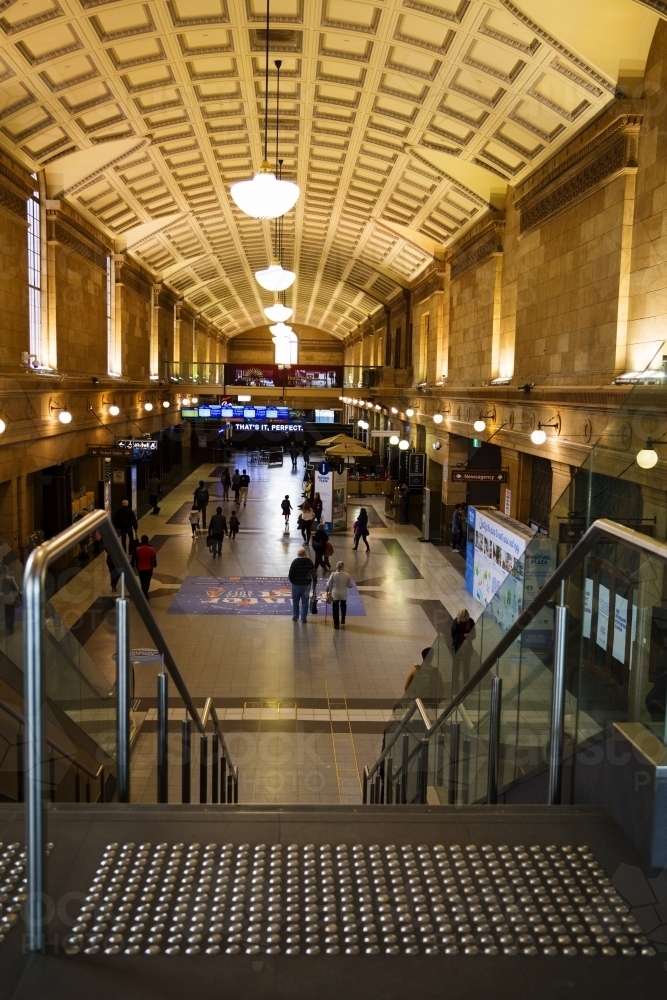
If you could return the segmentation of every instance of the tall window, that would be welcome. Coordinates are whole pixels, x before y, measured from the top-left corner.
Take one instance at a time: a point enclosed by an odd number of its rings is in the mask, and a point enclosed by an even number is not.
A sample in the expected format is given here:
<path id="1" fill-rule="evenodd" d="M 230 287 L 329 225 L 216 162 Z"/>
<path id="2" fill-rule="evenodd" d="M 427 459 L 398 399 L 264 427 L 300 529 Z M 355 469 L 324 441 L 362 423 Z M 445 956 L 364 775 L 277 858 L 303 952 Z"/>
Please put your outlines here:
<path id="1" fill-rule="evenodd" d="M 28 269 L 29 315 L 30 353 L 39 364 L 42 360 L 40 356 L 41 352 L 41 252 L 40 229 L 40 208 L 38 192 L 34 192 L 33 196 L 27 200 L 28 232 Z"/>
<path id="2" fill-rule="evenodd" d="M 111 372 L 113 368 L 112 360 L 113 356 L 113 350 L 112 311 L 112 278 L 111 257 L 107 254 L 106 261 L 106 316 L 107 338 L 107 348 L 108 368 Z"/>

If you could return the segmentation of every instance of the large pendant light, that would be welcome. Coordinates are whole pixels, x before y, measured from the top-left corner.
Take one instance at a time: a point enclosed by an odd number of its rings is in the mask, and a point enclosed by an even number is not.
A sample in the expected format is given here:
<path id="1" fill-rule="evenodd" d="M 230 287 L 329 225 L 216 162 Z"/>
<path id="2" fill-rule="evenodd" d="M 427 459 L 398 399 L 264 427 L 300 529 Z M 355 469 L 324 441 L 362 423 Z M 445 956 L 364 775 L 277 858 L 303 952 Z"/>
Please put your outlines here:
<path id="1" fill-rule="evenodd" d="M 293 332 L 292 328 L 284 323 L 280 322 L 269 327 L 270 332 L 276 337 L 288 336 Z"/>
<path id="2" fill-rule="evenodd" d="M 274 323 L 285 323 L 293 316 L 293 309 L 280 302 L 276 302 L 271 306 L 264 308 L 264 312 L 267 318 Z"/>
<path id="3" fill-rule="evenodd" d="M 267 220 L 279 218 L 294 207 L 300 194 L 299 186 L 292 182 L 276 178 L 268 161 L 268 113 L 269 89 L 269 0 L 267 0 L 266 25 L 266 63 L 265 88 L 264 159 L 259 171 L 252 180 L 239 182 L 231 186 L 230 193 L 233 200 L 240 210 L 252 218 Z"/>
<path id="4" fill-rule="evenodd" d="M 255 272 L 255 277 L 260 286 L 268 291 L 276 293 L 287 289 L 293 284 L 296 278 L 295 272 L 283 268 L 278 259 L 274 258 L 271 264 L 268 268 Z"/>

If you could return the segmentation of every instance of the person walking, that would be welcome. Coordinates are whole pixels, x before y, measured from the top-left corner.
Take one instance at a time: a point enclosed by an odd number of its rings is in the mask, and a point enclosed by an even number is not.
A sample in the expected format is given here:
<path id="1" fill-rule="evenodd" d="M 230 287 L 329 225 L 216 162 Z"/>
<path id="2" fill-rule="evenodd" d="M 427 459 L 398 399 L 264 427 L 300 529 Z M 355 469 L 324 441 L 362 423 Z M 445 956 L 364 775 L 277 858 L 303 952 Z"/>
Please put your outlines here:
<path id="1" fill-rule="evenodd" d="M 121 540 L 123 550 L 127 553 L 127 542 L 133 540 L 135 532 L 138 532 L 138 524 L 136 516 L 129 504 L 129 500 L 123 500 L 121 505 L 117 510 L 114 516 L 114 526 Z"/>
<path id="2" fill-rule="evenodd" d="M 217 507 L 216 512 L 210 519 L 208 536 L 209 538 L 209 545 L 213 557 L 217 556 L 221 556 L 224 535 L 227 534 L 227 523 L 221 507 Z"/>
<path id="3" fill-rule="evenodd" d="M 15 625 L 15 614 L 17 605 L 20 603 L 20 590 L 16 581 L 5 564 L 0 561 L 0 601 L 4 605 L 5 627 L 8 635 L 13 634 Z"/>
<path id="4" fill-rule="evenodd" d="M 454 508 L 451 519 L 450 525 L 452 538 L 451 545 L 452 549 L 456 549 L 460 546 L 461 530 L 461 505 L 457 503 Z"/>
<path id="5" fill-rule="evenodd" d="M 135 562 L 140 580 L 141 588 L 148 602 L 149 599 L 149 589 L 153 571 L 157 566 L 157 561 L 155 549 L 149 543 L 148 535 L 142 535 L 139 543 L 136 547 L 134 554 Z"/>
<path id="6" fill-rule="evenodd" d="M 290 456 L 291 460 L 291 465 L 292 471 L 296 471 L 297 469 L 298 452 L 294 442 L 290 442 L 289 451 Z"/>
<path id="7" fill-rule="evenodd" d="M 202 527 L 206 529 L 206 512 L 209 499 L 209 492 L 202 479 L 194 493 L 194 503 L 201 514 L 202 520 Z"/>
<path id="8" fill-rule="evenodd" d="M 401 503 L 402 523 L 408 524 L 409 522 L 410 490 L 408 486 L 404 484 L 402 488 L 401 499 Z"/>
<path id="9" fill-rule="evenodd" d="M 200 520 L 200 513 L 195 503 L 188 515 L 191 528 L 193 540 L 197 538 Z"/>
<path id="10" fill-rule="evenodd" d="M 243 507 L 247 505 L 248 489 L 250 481 L 250 478 L 245 468 L 243 470 L 241 477 L 239 495 L 240 493 L 240 499 L 243 503 Z"/>
<path id="11" fill-rule="evenodd" d="M 308 500 L 305 500 L 300 508 L 301 512 L 300 517 L 300 527 L 303 539 L 306 545 L 310 546 L 310 539 L 312 531 L 314 519 L 314 513 Z"/>
<path id="12" fill-rule="evenodd" d="M 460 610 L 457 616 L 452 622 L 451 631 L 452 647 L 454 654 L 452 666 L 452 698 L 456 695 L 462 686 L 469 680 L 470 674 L 471 657 L 473 652 L 473 644 L 475 623 L 466 608 Z"/>
<path id="13" fill-rule="evenodd" d="M 329 542 L 329 537 L 323 525 L 320 524 L 312 537 L 312 547 L 315 554 L 315 571 L 321 565 L 324 573 L 330 569 L 326 552 L 327 543 Z"/>
<path id="14" fill-rule="evenodd" d="M 230 540 L 234 539 L 240 528 L 240 522 L 237 516 L 236 511 L 232 511 L 229 522 L 229 532 Z"/>
<path id="15" fill-rule="evenodd" d="M 319 492 L 316 492 L 311 504 L 315 516 L 315 520 L 319 526 L 322 517 L 323 505 Z"/>
<path id="16" fill-rule="evenodd" d="M 235 469 L 235 471 L 231 478 L 231 486 L 234 493 L 234 502 L 238 505 L 239 501 L 239 497 L 241 482 L 241 477 L 238 469 Z"/>
<path id="17" fill-rule="evenodd" d="M 290 514 L 293 509 L 291 505 L 289 495 L 286 495 L 281 503 L 281 510 L 285 520 L 285 525 L 284 529 L 286 533 L 289 532 L 289 524 Z"/>
<path id="18" fill-rule="evenodd" d="M 337 561 L 336 570 L 332 573 L 328 581 L 326 591 L 327 595 L 331 597 L 334 629 L 338 630 L 340 626 L 345 624 L 347 609 L 347 593 L 354 585 L 353 581 L 349 574 L 344 570 L 344 561 Z"/>
<path id="19" fill-rule="evenodd" d="M 368 527 L 368 515 L 366 508 L 362 507 L 354 527 L 354 541 L 353 548 L 356 552 L 358 548 L 359 542 L 362 538 L 363 540 L 367 551 L 371 551 L 367 541 L 367 538 L 369 534 Z"/>
<path id="20" fill-rule="evenodd" d="M 148 482 L 149 501 L 153 509 L 152 509 L 151 513 L 156 516 L 160 511 L 158 504 L 160 495 L 162 491 L 161 481 L 160 480 L 155 472 L 153 472 Z"/>
<path id="21" fill-rule="evenodd" d="M 121 573 L 115 565 L 109 552 L 108 554 L 107 552 L 106 563 L 109 573 L 112 592 L 116 592 L 118 583 Z"/>
<path id="22" fill-rule="evenodd" d="M 290 565 L 288 577 L 292 587 L 293 615 L 293 621 L 297 621 L 300 613 L 302 623 L 307 623 L 309 593 L 317 578 L 313 562 L 308 556 L 304 548 L 300 548 L 296 557 Z"/>
<path id="23" fill-rule="evenodd" d="M 226 502 L 229 500 L 229 492 L 231 484 L 231 477 L 228 468 L 225 468 L 223 473 L 221 477 L 221 482 L 223 489 L 223 501 Z"/>

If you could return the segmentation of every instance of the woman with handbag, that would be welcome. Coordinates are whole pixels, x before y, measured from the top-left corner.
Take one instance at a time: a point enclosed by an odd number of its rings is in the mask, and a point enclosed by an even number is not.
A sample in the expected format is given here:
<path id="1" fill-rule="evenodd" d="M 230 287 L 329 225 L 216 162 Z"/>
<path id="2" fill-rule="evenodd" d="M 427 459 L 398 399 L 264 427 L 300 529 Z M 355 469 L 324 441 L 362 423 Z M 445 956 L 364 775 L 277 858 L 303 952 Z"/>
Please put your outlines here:
<path id="1" fill-rule="evenodd" d="M 336 569 L 332 574 L 327 584 L 326 597 L 327 603 L 332 603 L 333 626 L 336 630 L 345 625 L 347 606 L 347 591 L 353 587 L 354 583 L 349 574 L 344 571 L 344 561 L 338 561 Z"/>
<path id="2" fill-rule="evenodd" d="M 152 576 L 153 570 L 157 565 L 157 561 L 155 549 L 149 543 L 148 535 L 142 535 L 140 542 L 136 547 L 134 555 L 142 590 L 148 602 L 149 598 L 149 589 Z"/>
<path id="3" fill-rule="evenodd" d="M 300 508 L 301 511 L 299 519 L 301 523 L 299 525 L 305 545 L 309 546 L 314 519 L 314 513 L 308 500 L 305 500 Z"/>

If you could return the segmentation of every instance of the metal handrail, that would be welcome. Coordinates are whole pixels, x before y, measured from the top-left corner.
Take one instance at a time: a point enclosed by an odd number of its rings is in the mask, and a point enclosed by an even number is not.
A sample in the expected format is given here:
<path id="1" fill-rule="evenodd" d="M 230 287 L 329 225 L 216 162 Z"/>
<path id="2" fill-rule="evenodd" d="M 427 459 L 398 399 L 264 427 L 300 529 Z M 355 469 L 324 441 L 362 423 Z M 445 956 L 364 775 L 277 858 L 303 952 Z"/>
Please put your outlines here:
<path id="1" fill-rule="evenodd" d="M 215 733 L 218 737 L 225 758 L 229 767 L 234 769 L 233 761 L 229 752 L 216 710 L 211 697 L 209 697 L 206 702 L 202 716 L 202 722 L 205 731 L 206 729 L 209 717 L 212 719 Z"/>
<path id="2" fill-rule="evenodd" d="M 485 677 L 533 619 L 535 615 L 555 594 L 563 582 L 588 553 L 595 544 L 607 538 L 626 544 L 632 548 L 647 553 L 667 562 L 667 544 L 607 519 L 598 519 L 593 523 L 555 571 L 536 596 L 490 653 L 485 658 L 478 669 L 453 698 L 449 704 L 438 716 L 433 723 L 425 724 L 423 738 L 429 740 L 442 726 L 477 685 Z M 393 746 L 417 710 L 428 719 L 420 699 L 415 699 L 390 740 L 368 773 L 369 780 L 376 774 Z"/>
<path id="3" fill-rule="evenodd" d="M 24 647 L 26 762 L 25 775 L 27 870 L 27 946 L 29 951 L 39 951 L 43 948 L 44 825 L 42 791 L 42 750 L 44 743 L 43 684 L 43 659 L 44 611 L 46 600 L 46 575 L 50 565 L 93 531 L 98 529 L 115 567 L 121 574 L 137 609 L 151 638 L 162 654 L 163 662 L 200 734 L 205 736 L 205 726 L 137 580 L 106 510 L 95 511 L 36 548 L 29 554 L 23 575 L 24 617 Z"/>

